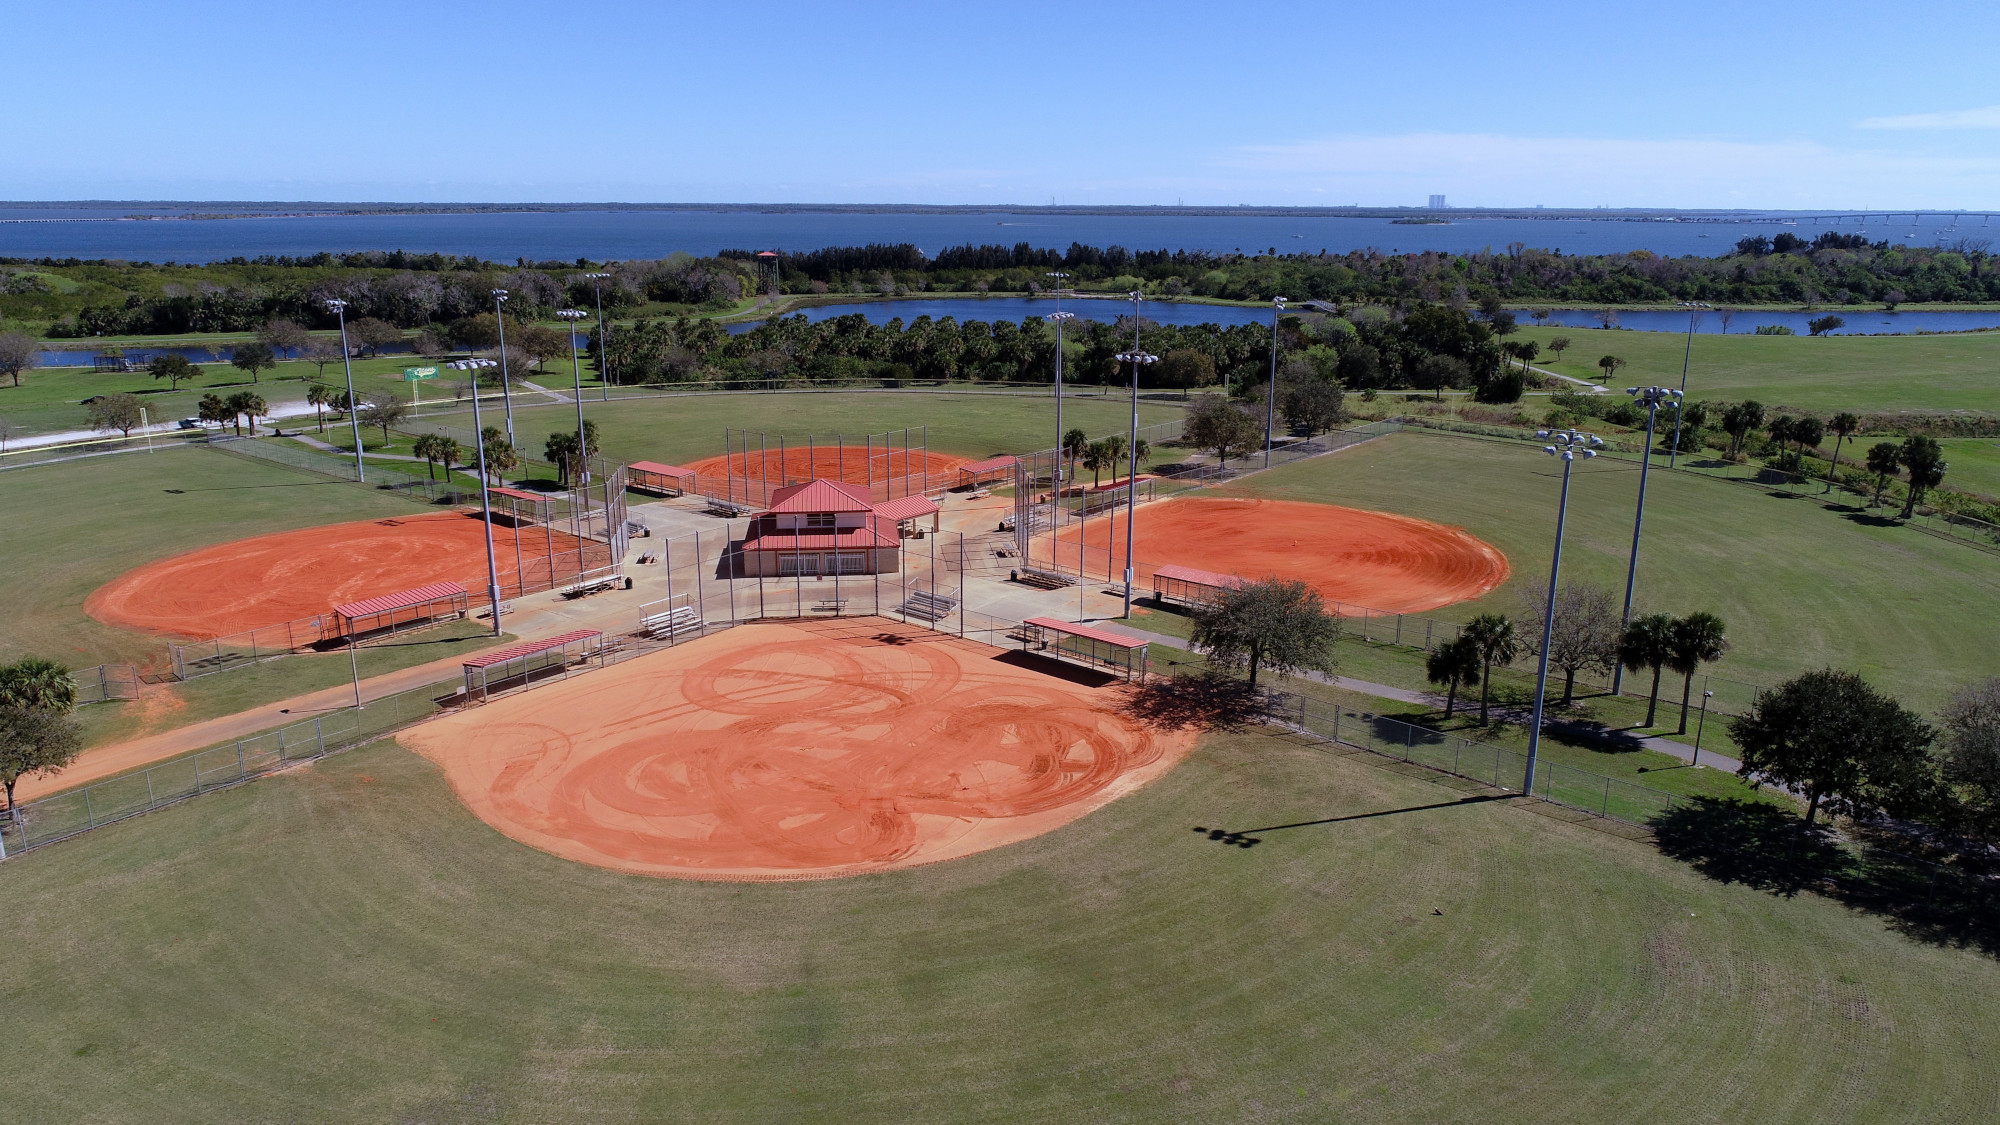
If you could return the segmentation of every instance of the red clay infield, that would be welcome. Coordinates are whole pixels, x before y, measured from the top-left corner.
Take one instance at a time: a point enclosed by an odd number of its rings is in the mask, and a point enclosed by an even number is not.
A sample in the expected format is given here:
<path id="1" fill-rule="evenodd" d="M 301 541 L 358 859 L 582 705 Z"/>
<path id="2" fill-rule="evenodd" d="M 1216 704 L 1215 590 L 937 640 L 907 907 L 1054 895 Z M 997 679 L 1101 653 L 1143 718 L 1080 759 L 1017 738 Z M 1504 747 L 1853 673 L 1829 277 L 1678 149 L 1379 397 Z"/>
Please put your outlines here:
<path id="1" fill-rule="evenodd" d="M 1002 650 L 879 619 L 751 624 L 432 721 L 400 735 L 400 740 L 439 765 L 473 813 L 515 840 L 569 859 L 628 872 L 698 879 L 751 880 L 845 876 L 959 857 L 1048 832 L 1162 775 L 1192 747 L 1193 734 L 1152 729 L 1121 712 L 1125 688 L 1091 688 L 1001 659 Z"/>
<path id="2" fill-rule="evenodd" d="M 463 514 L 449 513 L 321 526 L 227 542 L 145 564 L 122 575 L 93 592 L 85 602 L 85 613 L 106 624 L 168 636 L 210 638 L 326 613 L 334 605 L 441 581 L 462 582 L 478 601 L 487 584 L 485 549 L 481 521 Z M 576 569 L 578 539 L 534 526 L 520 528 L 517 569 L 516 530 L 496 521 L 493 537 L 504 591 L 523 568 L 531 585 L 549 581 L 549 547 L 558 576 Z M 604 544 L 585 543 L 586 564 L 599 567 L 609 561 Z"/>
<path id="3" fill-rule="evenodd" d="M 1176 564 L 1252 578 L 1278 577 L 1306 581 L 1331 601 L 1388 612 L 1422 612 L 1477 597 L 1502 584 L 1510 574 L 1509 562 L 1498 549 L 1459 529 L 1396 514 L 1311 503 L 1254 499 L 1187 498 L 1140 506 L 1136 512 L 1135 583 L 1148 583 L 1155 565 Z M 1122 513 L 1110 520 L 1096 519 L 1089 524 L 1085 566 L 1089 575 L 1123 574 L 1125 519 Z M 1072 529 L 1035 547 L 1041 562 L 1074 573 L 1077 566 L 1077 532 Z M 1110 570 L 1106 569 L 1106 523 L 1111 523 Z"/>
<path id="4" fill-rule="evenodd" d="M 700 488 L 705 492 L 723 492 L 727 476 L 765 480 L 778 484 L 818 478 L 865 485 L 914 476 L 928 480 L 928 489 L 947 487 L 958 484 L 957 467 L 968 462 L 964 458 L 918 450 L 884 450 L 878 445 L 871 456 L 867 445 L 815 445 L 807 447 L 770 448 L 766 451 L 737 452 L 698 460 L 685 466 L 698 474 Z"/>

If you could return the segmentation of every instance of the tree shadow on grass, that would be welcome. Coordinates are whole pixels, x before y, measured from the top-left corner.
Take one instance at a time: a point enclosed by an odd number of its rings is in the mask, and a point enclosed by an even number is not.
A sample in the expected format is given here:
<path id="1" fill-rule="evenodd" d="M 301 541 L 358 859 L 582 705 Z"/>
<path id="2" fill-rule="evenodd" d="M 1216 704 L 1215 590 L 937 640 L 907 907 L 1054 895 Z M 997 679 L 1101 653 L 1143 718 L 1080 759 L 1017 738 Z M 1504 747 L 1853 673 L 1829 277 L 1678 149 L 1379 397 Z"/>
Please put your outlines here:
<path id="1" fill-rule="evenodd" d="M 1262 693 L 1242 680 L 1226 674 L 1211 671 L 1187 676 L 1154 678 L 1133 688 L 1124 709 L 1127 715 L 1149 725 L 1172 730 L 1234 730 L 1262 720 L 1265 710 Z"/>
<path id="2" fill-rule="evenodd" d="M 1901 521 L 1890 516 L 1871 514 L 1864 511 L 1850 511 L 1843 516 L 1850 521 L 1865 527 L 1887 528 L 1899 526 Z"/>
<path id="3" fill-rule="evenodd" d="M 1659 850 L 1720 883 L 1735 883 L 1786 898 L 1809 892 L 1838 901 L 1851 909 L 1881 916 L 1897 931 L 1914 940 L 1947 947 L 1975 949 L 1990 956 L 2000 956 L 2000 888 L 1991 877 L 1868 845 L 1846 844 L 1824 826 L 1806 826 L 1798 814 L 1759 803 L 1699 797 L 1659 815 L 1652 823 Z"/>

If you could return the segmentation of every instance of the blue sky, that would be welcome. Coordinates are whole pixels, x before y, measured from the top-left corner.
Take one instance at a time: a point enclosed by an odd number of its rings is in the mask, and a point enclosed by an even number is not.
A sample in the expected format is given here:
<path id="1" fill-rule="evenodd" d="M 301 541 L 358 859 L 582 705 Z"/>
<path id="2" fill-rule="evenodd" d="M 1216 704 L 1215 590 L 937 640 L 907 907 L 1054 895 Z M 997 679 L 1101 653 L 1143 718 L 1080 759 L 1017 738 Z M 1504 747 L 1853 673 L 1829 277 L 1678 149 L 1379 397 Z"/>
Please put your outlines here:
<path id="1" fill-rule="evenodd" d="M 1977 60 L 2000 36 L 2000 4 L 1491 2 L 1226 4 L 574 3 L 105 3 L 14 0 L 0 9 L 9 62 L 0 198 L 168 199 L 1263 204 L 1415 204 L 1436 191 L 1463 205 L 2000 209 L 2000 71 Z"/>

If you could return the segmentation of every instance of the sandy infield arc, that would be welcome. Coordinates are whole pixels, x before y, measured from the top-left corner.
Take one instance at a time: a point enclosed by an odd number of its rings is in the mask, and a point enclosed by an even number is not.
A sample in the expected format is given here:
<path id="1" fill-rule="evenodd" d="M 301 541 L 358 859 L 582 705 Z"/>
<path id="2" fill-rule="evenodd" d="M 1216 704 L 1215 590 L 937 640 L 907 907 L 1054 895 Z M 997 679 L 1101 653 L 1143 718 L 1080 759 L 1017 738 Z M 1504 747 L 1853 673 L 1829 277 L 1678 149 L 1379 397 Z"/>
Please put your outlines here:
<path id="1" fill-rule="evenodd" d="M 476 594 L 487 586 L 485 550 L 481 521 L 462 514 L 448 513 L 320 526 L 232 541 L 165 558 L 134 568 L 93 592 L 85 601 L 85 613 L 107 624 L 167 636 L 210 638 L 326 613 L 336 604 L 402 591 L 430 582 L 457 581 Z M 532 526 L 520 529 L 520 549 L 531 581 L 546 577 L 545 552 L 552 542 L 559 574 L 574 568 L 578 539 Z M 503 584 L 516 573 L 515 529 L 496 521 L 493 538 Z M 609 558 L 606 546 L 585 542 L 586 563 L 600 566 Z"/>
<path id="2" fill-rule="evenodd" d="M 802 481 L 817 478 L 864 485 L 915 476 L 927 477 L 931 489 L 953 486 L 958 482 L 957 468 L 967 462 L 964 458 L 932 452 L 895 450 L 886 452 L 878 446 L 871 461 L 866 447 L 848 444 L 779 448 L 714 456 L 689 463 L 686 467 L 697 474 L 702 491 L 724 492 L 727 477 L 765 479 L 777 483 Z"/>
<path id="3" fill-rule="evenodd" d="M 1071 821 L 1168 771 L 1194 743 L 1192 734 L 1155 730 L 1122 713 L 1123 687 L 1087 687 L 1001 658 L 1004 651 L 879 619 L 751 624 L 435 720 L 404 733 L 399 740 L 441 766 L 458 795 L 477 816 L 518 842 L 583 863 L 648 875 L 733 880 L 834 877 L 940 861 L 1039 835 Z"/>
<path id="4" fill-rule="evenodd" d="M 1136 511 L 1135 582 L 1148 583 L 1156 565 L 1176 564 L 1252 578 L 1277 577 L 1306 581 L 1331 601 L 1397 613 L 1422 612 L 1478 597 L 1505 582 L 1511 571 L 1506 557 L 1496 548 L 1460 529 L 1396 514 L 1313 503 L 1256 499 L 1187 498 L 1140 506 Z M 1111 524 L 1111 574 L 1124 567 L 1125 518 L 1089 523 L 1085 565 L 1090 574 L 1106 574 L 1106 523 Z M 1073 529 L 1051 541 L 1039 539 L 1035 550 L 1046 561 L 1052 552 L 1056 567 L 1075 573 L 1078 539 Z"/>

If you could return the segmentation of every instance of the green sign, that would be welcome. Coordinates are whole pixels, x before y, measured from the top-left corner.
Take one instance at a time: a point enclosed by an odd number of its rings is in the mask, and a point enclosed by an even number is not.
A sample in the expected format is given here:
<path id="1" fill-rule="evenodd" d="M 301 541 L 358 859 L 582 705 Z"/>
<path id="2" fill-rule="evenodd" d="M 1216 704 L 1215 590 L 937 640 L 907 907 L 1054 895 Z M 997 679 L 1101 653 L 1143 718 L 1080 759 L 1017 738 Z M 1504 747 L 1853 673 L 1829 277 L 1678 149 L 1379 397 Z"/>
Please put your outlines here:
<path id="1" fill-rule="evenodd" d="M 403 376 L 406 381 L 416 381 L 436 378 L 438 374 L 438 368 L 434 366 L 425 366 L 421 367 L 407 367 L 403 369 Z"/>

